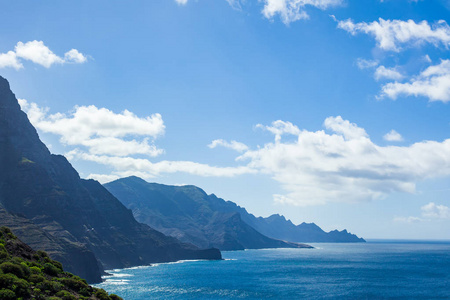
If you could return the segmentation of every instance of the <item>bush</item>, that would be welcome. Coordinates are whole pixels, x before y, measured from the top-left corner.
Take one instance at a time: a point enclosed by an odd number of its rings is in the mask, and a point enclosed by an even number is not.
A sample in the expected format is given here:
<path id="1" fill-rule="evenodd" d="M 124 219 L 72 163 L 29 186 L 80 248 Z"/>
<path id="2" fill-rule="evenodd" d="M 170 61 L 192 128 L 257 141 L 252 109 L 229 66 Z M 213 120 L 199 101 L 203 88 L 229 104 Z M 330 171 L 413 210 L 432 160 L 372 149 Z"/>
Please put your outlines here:
<path id="1" fill-rule="evenodd" d="M 59 292 L 55 295 L 57 296 L 64 300 L 76 300 L 77 298 L 69 292 L 65 290 L 63 290 Z"/>
<path id="2" fill-rule="evenodd" d="M 20 265 L 9 262 L 5 262 L 1 264 L 0 263 L 0 268 L 3 272 L 5 274 L 10 273 L 16 275 L 17 277 L 24 278 L 24 273 Z"/>
<path id="3" fill-rule="evenodd" d="M 16 294 L 12 290 L 6 289 L 0 289 L 0 299 L 8 300 L 12 300 L 16 299 Z"/>
<path id="4" fill-rule="evenodd" d="M 29 282 L 35 283 L 36 284 L 44 281 L 45 279 L 45 277 L 39 274 L 31 274 L 29 278 Z"/>
<path id="5" fill-rule="evenodd" d="M 16 276 L 12 274 L 0 274 L 0 289 L 3 288 L 7 288 L 12 286 L 14 282 L 14 281 L 18 279 L 17 276 Z"/>
<path id="6" fill-rule="evenodd" d="M 28 266 L 25 262 L 23 262 L 20 264 L 23 274 L 24 274 L 24 278 L 28 278 L 30 276 L 31 272 L 30 268 Z"/>
<path id="7" fill-rule="evenodd" d="M 90 287 L 84 282 L 80 280 L 82 279 L 70 278 L 62 278 L 61 277 L 60 282 L 69 288 L 77 292 L 81 290 L 82 289 L 87 289 Z"/>
<path id="8" fill-rule="evenodd" d="M 105 290 L 101 289 L 97 289 L 96 293 L 95 291 L 95 296 L 101 300 L 110 300 L 109 296 L 108 295 Z"/>
<path id="9" fill-rule="evenodd" d="M 36 266 L 32 266 L 31 268 L 30 266 L 30 270 L 31 274 L 35 274 L 37 275 L 42 274 L 42 270 L 38 267 Z"/>
<path id="10" fill-rule="evenodd" d="M 9 255 L 4 245 L 5 244 L 0 243 L 0 260 L 4 260 L 8 258 L 9 256 Z"/>
<path id="11" fill-rule="evenodd" d="M 36 287 L 42 290 L 51 292 L 55 293 L 58 292 L 63 289 L 63 285 L 57 282 L 46 280 L 44 280 L 44 281 L 37 284 Z"/>
<path id="12" fill-rule="evenodd" d="M 56 276 L 62 271 L 57 268 L 57 267 L 50 263 L 45 263 L 44 266 L 44 270 L 43 268 L 44 273 L 45 273 L 51 276 Z"/>

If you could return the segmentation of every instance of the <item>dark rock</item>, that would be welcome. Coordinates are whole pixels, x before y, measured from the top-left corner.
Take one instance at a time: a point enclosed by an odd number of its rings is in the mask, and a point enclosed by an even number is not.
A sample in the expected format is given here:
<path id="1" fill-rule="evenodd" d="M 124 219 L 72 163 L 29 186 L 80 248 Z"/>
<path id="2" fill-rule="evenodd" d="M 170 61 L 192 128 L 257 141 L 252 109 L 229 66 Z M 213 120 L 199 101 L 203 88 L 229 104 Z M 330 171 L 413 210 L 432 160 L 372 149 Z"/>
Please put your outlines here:
<path id="1" fill-rule="evenodd" d="M 0 225 L 7 225 L 15 228 L 18 236 L 35 249 L 45 250 L 63 263 L 66 269 L 85 278 L 91 282 L 99 282 L 103 268 L 118 268 L 183 259 L 221 259 L 220 251 L 216 249 L 203 251 L 192 245 L 184 244 L 153 229 L 146 225 L 137 222 L 130 211 L 96 181 L 92 180 L 82 180 L 64 156 L 52 155 L 40 140 L 36 131 L 19 105 L 6 80 L 0 76 L 0 211 L 5 217 L 0 219 Z M 37 235 L 31 235 L 32 230 Z"/>
<path id="2" fill-rule="evenodd" d="M 242 220 L 241 214 L 227 202 L 212 195 L 208 195 L 200 188 L 193 186 L 172 186 L 149 183 L 137 177 L 128 177 L 105 184 L 105 187 L 127 207 L 131 209 L 136 219 L 166 234 L 176 237 L 182 241 L 194 244 L 200 247 L 216 247 L 222 250 L 234 250 L 268 248 L 307 247 L 311 246 L 287 242 L 267 237 L 259 232 Z"/>

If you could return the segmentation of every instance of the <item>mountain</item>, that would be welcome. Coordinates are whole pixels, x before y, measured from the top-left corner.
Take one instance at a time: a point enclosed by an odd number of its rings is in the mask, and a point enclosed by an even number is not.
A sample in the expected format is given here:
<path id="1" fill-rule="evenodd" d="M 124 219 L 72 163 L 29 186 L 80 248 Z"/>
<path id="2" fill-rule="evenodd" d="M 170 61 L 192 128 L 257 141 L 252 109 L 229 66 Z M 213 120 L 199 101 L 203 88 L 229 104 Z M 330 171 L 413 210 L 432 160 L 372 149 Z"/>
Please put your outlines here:
<path id="1" fill-rule="evenodd" d="M 132 176 L 114 181 L 103 185 L 127 207 L 132 210 L 136 219 L 164 233 L 177 238 L 182 241 L 192 243 L 200 247 L 216 247 L 222 250 L 233 250 L 290 247 L 311 247 L 307 245 L 286 242 L 267 237 L 256 230 L 243 221 L 239 212 L 228 209 L 225 201 L 212 195 L 208 195 L 200 188 L 193 186 L 170 186 L 147 182 L 137 177 Z"/>
<path id="2" fill-rule="evenodd" d="M 100 282 L 103 269 L 120 268 L 148 264 L 154 262 L 165 262 L 183 259 L 222 259 L 219 249 L 201 250 L 196 246 L 178 241 L 136 221 L 131 212 L 99 183 L 93 180 L 82 180 L 64 156 L 51 154 L 47 148 L 40 140 L 36 131 L 20 108 L 16 98 L 12 92 L 6 79 L 0 77 L 0 216 L 0 225 L 9 225 L 24 243 L 31 245 L 34 249 L 47 251 L 52 258 L 60 260 L 67 270 L 86 279 L 90 282 Z"/>
<path id="3" fill-rule="evenodd" d="M 241 208 L 241 215 L 243 216 L 243 220 L 260 232 L 268 236 L 279 239 L 295 242 L 305 242 L 309 243 L 318 242 L 325 242 L 329 243 L 340 242 L 340 243 L 347 242 L 365 242 L 364 238 L 360 238 L 355 235 L 350 233 L 345 229 L 341 231 L 335 230 L 328 232 L 323 231 L 320 227 L 313 223 L 302 223 L 298 225 L 294 225 L 290 220 L 286 220 L 284 216 L 277 214 L 272 215 L 266 218 L 258 217 L 257 219 L 254 215 L 246 213 L 245 209 Z"/>
<path id="4" fill-rule="evenodd" d="M 50 259 L 45 251 L 34 251 L 31 247 L 20 240 L 6 227 L 0 227 L 0 299 L 6 300 L 23 299 L 87 299 L 118 300 L 123 299 L 118 296 L 113 294 L 109 295 L 103 290 L 89 286 L 85 280 L 68 272 L 64 272 L 61 262 Z"/>
<path id="5" fill-rule="evenodd" d="M 296 226 L 290 221 L 279 215 L 273 215 L 267 218 L 257 218 L 235 203 L 218 198 L 214 194 L 208 195 L 200 188 L 193 186 L 171 186 L 147 182 L 140 178 L 133 176 L 107 183 L 103 185 L 127 207 L 132 210 L 136 219 L 166 234 L 176 237 L 182 241 L 189 242 L 201 247 L 213 246 L 223 250 L 236 250 L 248 248 L 289 247 L 293 244 L 280 244 L 280 240 L 293 243 L 314 242 L 364 242 L 364 240 L 346 231 L 338 231 L 324 232 L 318 225 L 303 223 Z"/>

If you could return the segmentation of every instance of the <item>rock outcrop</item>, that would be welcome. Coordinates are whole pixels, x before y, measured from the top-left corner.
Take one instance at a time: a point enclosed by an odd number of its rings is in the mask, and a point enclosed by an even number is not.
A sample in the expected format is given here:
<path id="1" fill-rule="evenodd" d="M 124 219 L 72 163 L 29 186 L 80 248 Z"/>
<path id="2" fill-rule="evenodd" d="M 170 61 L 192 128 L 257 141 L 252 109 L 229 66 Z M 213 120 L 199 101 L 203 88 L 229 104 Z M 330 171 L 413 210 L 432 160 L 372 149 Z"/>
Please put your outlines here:
<path id="1" fill-rule="evenodd" d="M 222 259 L 219 249 L 200 250 L 194 245 L 183 243 L 172 237 L 168 237 L 144 224 L 137 222 L 130 211 L 101 185 L 93 180 L 82 180 L 64 156 L 51 154 L 47 148 L 40 140 L 36 131 L 19 105 L 6 80 L 0 76 L 0 215 L 0 225 L 8 225 L 14 230 L 21 240 L 31 245 L 34 249 L 48 251 L 51 256 L 61 261 L 67 270 L 86 279 L 90 282 L 99 282 L 103 269 L 128 267 L 156 262 L 165 262 L 183 259 Z"/>

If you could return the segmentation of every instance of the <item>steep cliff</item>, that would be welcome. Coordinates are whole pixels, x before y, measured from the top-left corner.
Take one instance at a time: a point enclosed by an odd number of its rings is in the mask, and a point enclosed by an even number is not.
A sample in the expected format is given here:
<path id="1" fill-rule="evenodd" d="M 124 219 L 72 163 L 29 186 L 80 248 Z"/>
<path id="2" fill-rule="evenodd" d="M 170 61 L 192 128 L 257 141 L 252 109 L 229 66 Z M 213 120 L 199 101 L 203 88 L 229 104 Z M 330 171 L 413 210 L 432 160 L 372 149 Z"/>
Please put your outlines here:
<path id="1" fill-rule="evenodd" d="M 36 131 L 19 105 L 6 80 L 0 76 L 0 171 L 0 212 L 7 217 L 0 219 L 0 225 L 4 224 L 16 228 L 23 227 L 16 233 L 24 242 L 29 243 L 36 249 L 46 250 L 63 262 L 68 270 L 87 279 L 91 282 L 98 282 L 103 268 L 119 268 L 158 262 L 172 261 L 182 259 L 221 259 L 220 251 L 216 249 L 200 250 L 193 245 L 182 243 L 155 230 L 146 225 L 137 222 L 130 211 L 97 182 L 90 180 L 82 180 L 76 171 L 62 155 L 52 155 L 39 138 Z M 28 233 L 33 229 L 44 238 L 40 239 Z"/>
<path id="2" fill-rule="evenodd" d="M 243 221 L 239 212 L 228 207 L 226 202 L 212 195 L 208 195 L 200 188 L 193 186 L 172 186 L 149 183 L 137 177 L 128 177 L 106 184 L 104 186 L 129 208 L 133 211 L 136 219 L 153 227 L 160 231 L 186 242 L 192 243 L 200 247 L 216 247 L 222 250 L 236 250 L 265 248 L 310 247 L 307 245 L 286 242 L 265 236 Z"/>

